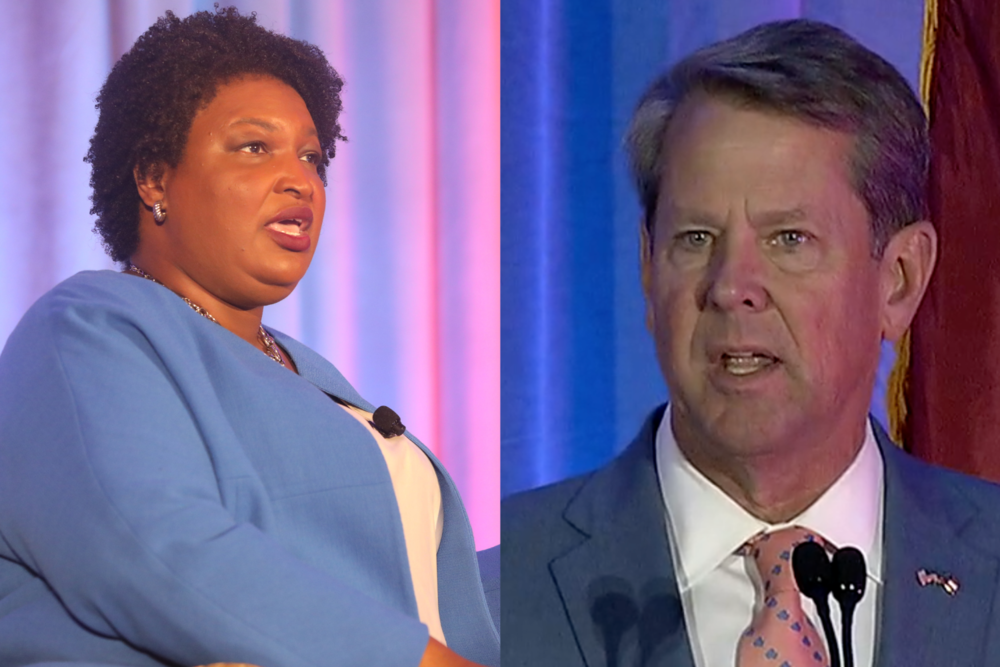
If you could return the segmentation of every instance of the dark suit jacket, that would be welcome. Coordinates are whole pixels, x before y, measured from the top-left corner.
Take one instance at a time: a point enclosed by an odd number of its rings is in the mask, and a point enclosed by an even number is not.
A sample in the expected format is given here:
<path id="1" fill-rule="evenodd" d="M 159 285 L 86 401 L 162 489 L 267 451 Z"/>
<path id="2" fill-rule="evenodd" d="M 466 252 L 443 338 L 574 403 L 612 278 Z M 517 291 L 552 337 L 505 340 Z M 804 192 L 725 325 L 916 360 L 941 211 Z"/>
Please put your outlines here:
<path id="1" fill-rule="evenodd" d="M 502 664 L 506 667 L 642 665 L 694 666 L 673 566 L 654 461 L 654 435 L 663 413 L 663 406 L 652 414 L 633 443 L 618 457 L 598 471 L 508 498 L 502 505 Z M 995 613 L 1000 559 L 1000 487 L 920 462 L 893 446 L 876 424 L 876 432 L 885 465 L 884 573 L 876 663 L 881 666 L 927 667 L 1000 665 L 1000 613 Z M 916 573 L 920 569 L 954 576 L 961 586 L 953 597 L 936 585 L 920 586 Z"/>

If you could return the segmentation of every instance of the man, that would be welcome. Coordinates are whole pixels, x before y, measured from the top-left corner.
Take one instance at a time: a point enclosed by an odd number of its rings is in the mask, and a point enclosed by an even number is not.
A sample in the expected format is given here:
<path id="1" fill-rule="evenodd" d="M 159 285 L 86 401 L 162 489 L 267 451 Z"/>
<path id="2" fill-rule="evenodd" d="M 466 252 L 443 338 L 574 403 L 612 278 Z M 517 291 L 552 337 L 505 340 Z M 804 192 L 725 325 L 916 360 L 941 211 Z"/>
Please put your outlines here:
<path id="1" fill-rule="evenodd" d="M 937 235 L 926 217 L 925 189 L 929 151 L 923 111 L 903 78 L 884 60 L 832 26 L 801 20 L 767 24 L 697 52 L 654 82 L 635 112 L 627 142 L 642 204 L 642 275 L 648 318 L 671 403 L 654 411 L 624 454 L 596 472 L 513 497 L 502 505 L 503 665 L 621 665 L 720 666 L 836 664 L 843 644 L 860 665 L 1000 665 L 1000 616 L 994 615 L 1000 560 L 1000 488 L 920 463 L 897 449 L 867 416 L 882 340 L 894 341 L 907 329 L 929 281 L 937 253 Z M 865 558 L 857 573 L 865 592 L 846 629 L 836 602 L 829 634 L 813 602 L 784 587 L 795 545 L 811 539 L 831 552 L 855 546 Z M 833 584 L 848 574 L 846 550 L 834 557 Z M 767 540 L 788 545 L 770 552 Z"/>

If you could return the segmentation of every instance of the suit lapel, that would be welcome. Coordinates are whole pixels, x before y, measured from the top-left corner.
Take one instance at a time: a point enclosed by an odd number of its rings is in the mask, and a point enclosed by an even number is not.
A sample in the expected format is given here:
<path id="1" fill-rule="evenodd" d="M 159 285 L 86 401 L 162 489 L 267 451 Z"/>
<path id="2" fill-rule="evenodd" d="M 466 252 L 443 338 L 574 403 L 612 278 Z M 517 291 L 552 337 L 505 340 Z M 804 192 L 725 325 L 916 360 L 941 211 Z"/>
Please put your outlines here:
<path id="1" fill-rule="evenodd" d="M 694 667 L 665 527 L 665 514 L 656 474 L 653 453 L 654 433 L 664 411 L 655 413 L 626 452 L 608 467 L 594 474 L 566 508 L 563 518 L 583 535 L 578 546 L 550 562 L 550 570 L 561 596 L 576 639 L 588 667 L 654 666 Z"/>
<path id="2" fill-rule="evenodd" d="M 941 473 L 899 451 L 876 427 L 885 463 L 885 563 L 883 576 L 882 613 L 877 664 L 886 666 L 959 665 L 958 657 L 967 658 L 969 665 L 977 665 L 989 639 L 990 607 L 983 604 L 984 599 L 992 600 L 997 584 L 998 562 L 988 551 L 975 546 L 975 519 L 979 510 L 951 485 L 941 481 Z M 952 575 L 961 584 L 958 592 L 951 596 L 939 585 L 920 586 L 917 574 L 920 569 L 942 575 Z"/>

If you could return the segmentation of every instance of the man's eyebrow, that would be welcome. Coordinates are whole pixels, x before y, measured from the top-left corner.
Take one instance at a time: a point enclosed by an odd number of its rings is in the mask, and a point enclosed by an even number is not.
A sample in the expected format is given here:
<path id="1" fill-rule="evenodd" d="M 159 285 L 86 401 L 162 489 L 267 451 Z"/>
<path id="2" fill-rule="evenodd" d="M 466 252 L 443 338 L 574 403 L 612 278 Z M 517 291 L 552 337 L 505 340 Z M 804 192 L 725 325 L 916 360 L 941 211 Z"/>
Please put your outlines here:
<path id="1" fill-rule="evenodd" d="M 764 211 L 754 214 L 751 220 L 757 226 L 769 227 L 804 221 L 809 217 L 805 209 L 796 206 L 795 208 L 783 210 L 772 210 Z"/>
<path id="2" fill-rule="evenodd" d="M 711 214 L 700 210 L 683 208 L 673 205 L 668 205 L 665 212 L 667 219 L 671 224 L 676 226 L 709 227 L 713 228 L 723 226 L 724 222 Z"/>
<path id="3" fill-rule="evenodd" d="M 250 124 L 261 128 L 269 132 L 276 132 L 279 128 L 272 123 L 263 119 L 251 117 L 239 118 L 230 123 L 230 127 L 242 124 Z M 306 136 L 319 136 L 314 126 L 306 129 Z"/>

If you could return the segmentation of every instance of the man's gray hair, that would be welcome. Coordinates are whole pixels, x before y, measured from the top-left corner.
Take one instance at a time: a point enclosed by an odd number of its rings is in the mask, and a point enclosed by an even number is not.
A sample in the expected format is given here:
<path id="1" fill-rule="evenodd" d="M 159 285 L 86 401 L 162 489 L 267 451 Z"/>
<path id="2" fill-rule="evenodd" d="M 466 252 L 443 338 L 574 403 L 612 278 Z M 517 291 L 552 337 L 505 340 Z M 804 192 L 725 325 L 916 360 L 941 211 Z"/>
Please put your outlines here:
<path id="1" fill-rule="evenodd" d="M 776 112 L 822 127 L 852 134 L 857 138 L 849 165 L 852 185 L 869 212 L 874 256 L 880 257 L 890 237 L 904 225 L 927 218 L 926 186 L 930 152 L 926 118 L 920 103 L 904 78 L 892 65 L 837 28 L 815 21 L 801 19 L 767 23 L 693 53 L 653 82 L 635 110 L 626 140 L 631 167 L 643 208 L 647 231 L 652 235 L 666 148 L 664 138 L 673 113 L 681 102 L 696 92 L 725 99 L 742 106 Z"/>

